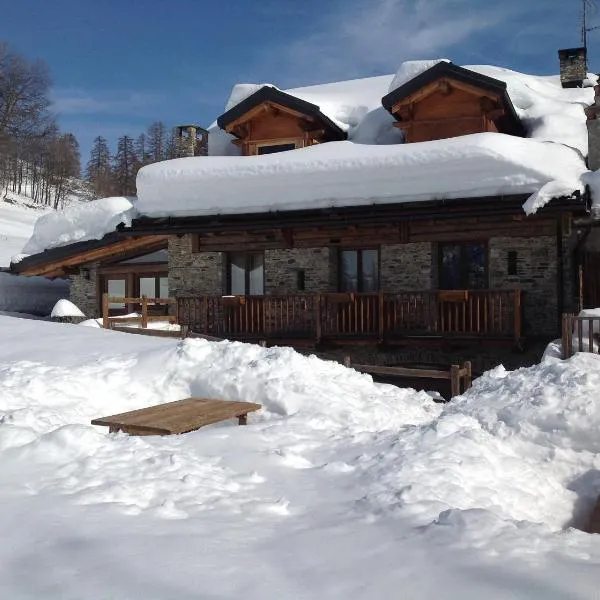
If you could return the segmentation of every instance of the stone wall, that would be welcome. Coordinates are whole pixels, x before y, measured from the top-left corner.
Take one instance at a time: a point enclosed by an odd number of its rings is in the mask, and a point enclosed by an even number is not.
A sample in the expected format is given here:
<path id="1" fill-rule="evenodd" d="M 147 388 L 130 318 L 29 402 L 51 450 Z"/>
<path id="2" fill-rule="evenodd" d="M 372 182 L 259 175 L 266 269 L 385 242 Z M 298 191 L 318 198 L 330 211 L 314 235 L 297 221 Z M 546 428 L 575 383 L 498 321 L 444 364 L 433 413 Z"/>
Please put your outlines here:
<path id="1" fill-rule="evenodd" d="M 101 310 L 99 304 L 97 293 L 97 264 L 87 266 L 89 270 L 89 279 L 80 273 L 70 276 L 71 283 L 70 286 L 70 301 L 74 303 L 88 318 L 97 318 L 101 316 Z"/>
<path id="2" fill-rule="evenodd" d="M 558 300 L 557 293 L 557 261 L 556 238 L 552 236 L 530 238 L 497 237 L 489 240 L 489 286 L 493 289 L 519 288 L 523 291 L 524 335 L 543 336 L 551 336 L 557 334 L 559 330 Z M 517 275 L 508 275 L 508 253 L 512 251 L 516 252 Z"/>
<path id="3" fill-rule="evenodd" d="M 222 252 L 192 252 L 192 235 L 186 235 L 182 237 L 173 236 L 169 238 L 168 252 L 169 258 L 169 288 L 171 296 L 202 295 L 222 295 L 225 291 L 224 256 Z"/>
<path id="4" fill-rule="evenodd" d="M 303 270 L 305 293 L 333 291 L 336 287 L 336 256 L 335 249 L 323 248 L 294 248 L 288 249 L 266 250 L 264 254 L 265 284 L 265 294 L 281 294 L 298 293 L 298 272 Z"/>
<path id="5" fill-rule="evenodd" d="M 432 289 L 433 266 L 432 253 L 432 242 L 396 244 L 382 245 L 380 259 L 380 288 L 384 291 L 416 291 Z"/>

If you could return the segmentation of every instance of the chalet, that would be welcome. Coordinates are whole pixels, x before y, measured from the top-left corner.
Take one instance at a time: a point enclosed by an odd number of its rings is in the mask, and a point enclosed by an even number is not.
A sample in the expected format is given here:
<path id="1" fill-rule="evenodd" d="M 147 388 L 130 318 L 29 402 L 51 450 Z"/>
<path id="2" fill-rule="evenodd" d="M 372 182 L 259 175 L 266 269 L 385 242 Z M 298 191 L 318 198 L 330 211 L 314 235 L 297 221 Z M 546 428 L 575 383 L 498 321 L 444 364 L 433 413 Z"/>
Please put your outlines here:
<path id="1" fill-rule="evenodd" d="M 587 81 L 585 56 L 577 49 L 560 52 L 562 78 L 532 78 L 496 67 L 463 68 L 446 61 L 404 64 L 398 75 L 283 91 L 271 85 L 239 87 L 209 133 L 195 126 L 181 128 L 191 157 L 143 167 L 138 177 L 137 217 L 98 239 L 80 241 L 30 255 L 11 267 L 19 273 L 71 278 L 71 300 L 90 316 L 99 316 L 102 293 L 127 297 L 176 297 L 180 322 L 214 336 L 323 347 L 403 349 L 416 347 L 463 348 L 471 358 L 474 346 L 512 348 L 557 337 L 561 313 L 580 307 L 583 277 L 579 257 L 589 234 L 590 197 L 578 180 L 586 170 L 587 139 L 582 105 L 593 105 L 593 92 L 582 85 Z M 536 113 L 534 93 L 541 87 L 555 99 L 549 117 Z M 113 313 L 129 311 L 134 306 L 112 305 Z M 528 77 L 537 84 L 517 87 Z M 556 127 L 547 124 L 559 114 Z"/>

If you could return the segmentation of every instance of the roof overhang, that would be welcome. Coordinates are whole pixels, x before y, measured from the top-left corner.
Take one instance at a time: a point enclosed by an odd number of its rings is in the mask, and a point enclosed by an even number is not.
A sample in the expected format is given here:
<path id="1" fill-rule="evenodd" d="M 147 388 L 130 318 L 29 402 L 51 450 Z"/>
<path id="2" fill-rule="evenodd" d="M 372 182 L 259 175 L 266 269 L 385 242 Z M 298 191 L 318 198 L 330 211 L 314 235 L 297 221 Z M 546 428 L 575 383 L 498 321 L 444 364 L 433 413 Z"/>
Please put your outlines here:
<path id="1" fill-rule="evenodd" d="M 411 97 L 427 86 L 441 79 L 449 79 L 496 96 L 501 100 L 505 114 L 502 118 L 503 132 L 522 137 L 526 134 L 525 130 L 507 91 L 507 86 L 505 82 L 444 61 L 435 65 L 394 90 L 382 98 L 382 104 L 387 111 L 397 118 L 392 111 L 395 106 L 402 101 Z"/>
<path id="2" fill-rule="evenodd" d="M 247 114 L 264 104 L 272 104 L 289 110 L 298 115 L 311 118 L 318 122 L 326 132 L 326 136 L 329 141 L 340 140 L 345 140 L 347 136 L 345 131 L 321 111 L 319 106 L 306 101 L 271 86 L 264 86 L 217 118 L 217 123 L 220 128 L 235 135 L 232 126 Z"/>
<path id="3" fill-rule="evenodd" d="M 514 215 L 528 219 L 522 208 L 529 194 L 515 195 L 411 202 L 374 204 L 358 206 L 318 209 L 188 217 L 165 217 L 161 218 L 143 217 L 133 220 L 131 227 L 119 226 L 119 230 L 124 236 L 147 235 L 182 235 L 190 233 L 212 233 L 229 231 L 264 230 L 276 228 L 378 225 L 405 220 L 449 219 L 482 215 L 499 216 Z M 550 203 L 536 213 L 545 216 L 567 212 L 584 216 L 588 211 L 586 198 L 577 191 L 572 196 L 553 199 Z"/>
<path id="4" fill-rule="evenodd" d="M 29 256 L 17 263 L 12 263 L 10 268 L 13 273 L 24 275 L 37 275 L 49 277 L 64 277 L 73 269 L 85 264 L 138 251 L 142 252 L 151 251 L 166 246 L 168 236 L 162 235 L 136 236 L 125 239 L 118 232 L 111 232 L 100 239 L 78 242 L 64 246 L 55 248 Z"/>

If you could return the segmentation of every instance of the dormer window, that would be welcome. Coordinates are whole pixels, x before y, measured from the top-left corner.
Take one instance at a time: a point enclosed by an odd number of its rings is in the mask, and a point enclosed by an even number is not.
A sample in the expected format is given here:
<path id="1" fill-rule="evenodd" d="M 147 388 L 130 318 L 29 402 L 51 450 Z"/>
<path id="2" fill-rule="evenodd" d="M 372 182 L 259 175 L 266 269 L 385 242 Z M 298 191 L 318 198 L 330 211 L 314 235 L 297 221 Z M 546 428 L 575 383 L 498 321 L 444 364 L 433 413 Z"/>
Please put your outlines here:
<path id="1" fill-rule="evenodd" d="M 346 139 L 346 133 L 339 126 L 323 113 L 318 106 L 270 86 L 264 86 L 231 108 L 217 119 L 219 127 L 234 136 L 233 143 L 240 147 L 244 156 L 276 153 L 309 146 L 326 142 Z"/>
<path id="2" fill-rule="evenodd" d="M 280 144 L 275 144 L 257 145 L 257 155 L 270 154 L 277 153 L 286 151 L 293 150 L 297 147 L 295 143 L 284 143 Z"/>

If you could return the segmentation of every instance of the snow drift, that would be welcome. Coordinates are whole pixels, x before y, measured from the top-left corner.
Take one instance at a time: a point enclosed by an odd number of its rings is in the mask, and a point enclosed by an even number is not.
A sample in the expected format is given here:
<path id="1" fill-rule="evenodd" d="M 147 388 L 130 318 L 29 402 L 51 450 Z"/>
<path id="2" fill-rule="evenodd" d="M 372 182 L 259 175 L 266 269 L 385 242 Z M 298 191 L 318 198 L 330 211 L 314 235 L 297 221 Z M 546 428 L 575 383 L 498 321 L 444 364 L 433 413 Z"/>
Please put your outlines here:
<path id="1" fill-rule="evenodd" d="M 0 317 L 0 500 L 3 535 L 0 545 L 0 589 L 5 597 L 171 598 L 176 597 L 267 598 L 380 598 L 402 588 L 410 598 L 443 598 L 485 598 L 530 597 L 587 599 L 595 593 L 600 562 L 600 540 L 568 528 L 600 490 L 597 431 L 600 424 L 600 357 L 585 354 L 508 373 L 500 367 L 479 378 L 468 393 L 445 406 L 434 404 L 427 394 L 372 383 L 370 376 L 284 348 L 265 348 L 241 343 L 163 340 L 88 328 Z M 89 419 L 191 395 L 258 401 L 265 407 L 243 429 L 226 423 L 181 436 L 134 438 L 90 426 Z M 90 577 L 109 568 L 111 577 L 90 588 Z"/>

